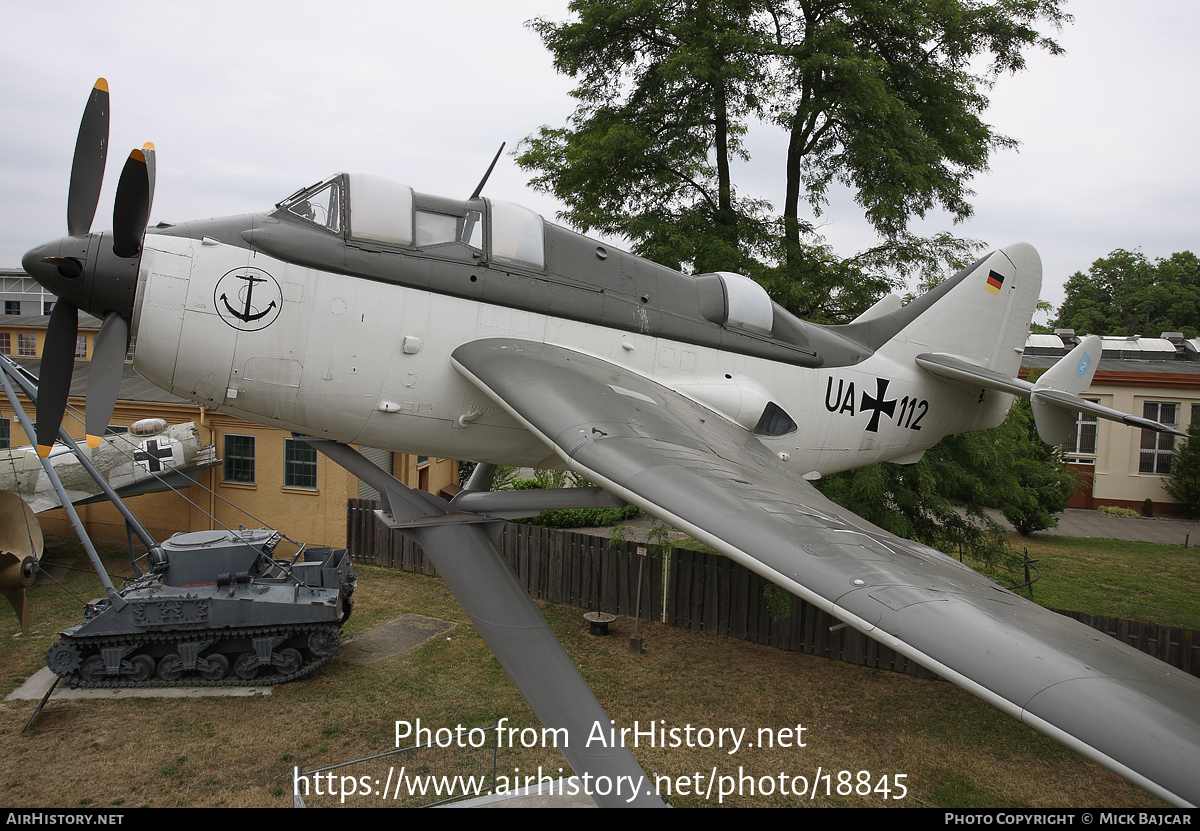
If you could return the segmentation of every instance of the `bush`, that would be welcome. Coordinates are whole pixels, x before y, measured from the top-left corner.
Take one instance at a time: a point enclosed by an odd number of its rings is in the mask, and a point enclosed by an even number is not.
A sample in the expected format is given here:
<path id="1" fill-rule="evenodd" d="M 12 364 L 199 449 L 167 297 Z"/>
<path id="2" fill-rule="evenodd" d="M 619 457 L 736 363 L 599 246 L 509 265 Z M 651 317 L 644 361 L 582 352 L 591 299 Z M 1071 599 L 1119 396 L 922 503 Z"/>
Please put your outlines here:
<path id="1" fill-rule="evenodd" d="M 513 520 L 514 522 L 563 529 L 613 526 L 636 517 L 642 512 L 632 504 L 619 508 L 569 509 L 544 511 L 536 517 Z"/>
<path id="2" fill-rule="evenodd" d="M 1188 429 L 1189 439 L 1178 444 L 1175 450 L 1171 465 L 1171 476 L 1164 484 L 1165 489 L 1177 503 L 1180 512 L 1189 517 L 1200 517 L 1200 442 L 1194 441 L 1200 434 L 1200 421 L 1194 421 Z"/>

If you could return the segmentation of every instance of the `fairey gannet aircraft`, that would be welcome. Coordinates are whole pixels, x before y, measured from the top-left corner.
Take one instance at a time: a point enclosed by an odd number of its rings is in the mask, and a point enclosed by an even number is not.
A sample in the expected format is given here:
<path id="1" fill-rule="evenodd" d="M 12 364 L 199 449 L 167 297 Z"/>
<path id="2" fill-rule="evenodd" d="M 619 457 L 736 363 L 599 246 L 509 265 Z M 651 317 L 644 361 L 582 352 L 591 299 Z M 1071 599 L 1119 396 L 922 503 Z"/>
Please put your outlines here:
<path id="1" fill-rule="evenodd" d="M 311 437 L 319 449 L 380 488 L 391 520 L 418 538 L 544 724 L 570 730 L 567 757 L 575 770 L 626 784 L 607 803 L 652 804 L 655 800 L 631 754 L 585 747 L 584 735 L 604 713 L 490 543 L 491 518 L 512 505 L 488 493 L 491 464 L 567 466 L 877 639 L 1164 798 L 1180 804 L 1200 804 L 1200 681 L 1018 597 L 940 553 L 887 534 L 823 498 L 805 479 L 879 461 L 912 462 L 945 434 L 1000 424 L 1015 394 L 1030 395 L 1042 438 L 1061 443 L 1080 409 L 1149 429 L 1170 429 L 1080 400 L 1100 358 L 1098 338 L 1086 340 L 1033 385 L 1015 378 L 1040 285 L 1040 258 L 1023 243 L 990 254 L 906 306 L 888 299 L 848 326 L 820 326 L 795 319 L 748 278 L 730 273 L 684 275 L 588 239 L 505 201 L 435 197 L 374 175 L 340 174 L 299 190 L 266 213 L 146 228 L 154 181 L 153 149 L 134 150 L 121 175 L 111 233 L 89 233 L 103 173 L 108 94 L 100 81 L 84 113 L 72 173 L 67 236 L 27 253 L 26 271 L 59 297 L 48 334 L 38 429 L 53 438 L 71 365 L 78 307 L 105 319 L 96 353 L 122 357 L 131 331 L 139 339 L 134 368 L 163 388 L 221 411 Z M 451 503 L 408 490 L 350 450 L 349 443 L 482 462 L 467 492 Z M 104 425 L 117 378 L 92 368 L 88 424 Z M 529 491 L 531 501 L 574 497 Z"/>

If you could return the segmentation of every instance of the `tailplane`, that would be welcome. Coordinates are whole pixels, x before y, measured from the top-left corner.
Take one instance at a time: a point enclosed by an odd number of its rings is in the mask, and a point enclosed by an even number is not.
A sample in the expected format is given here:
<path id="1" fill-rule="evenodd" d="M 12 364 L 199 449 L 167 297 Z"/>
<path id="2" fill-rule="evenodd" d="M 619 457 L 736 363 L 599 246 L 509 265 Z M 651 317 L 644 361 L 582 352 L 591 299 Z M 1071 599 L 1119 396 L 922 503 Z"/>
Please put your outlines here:
<path id="1" fill-rule="evenodd" d="M 983 389 L 1030 398 L 1035 422 L 1040 438 L 1048 444 L 1057 445 L 1065 443 L 1075 430 L 1076 413 L 1084 413 L 1138 428 L 1187 436 L 1173 427 L 1117 410 L 1079 397 L 1090 385 L 1101 355 L 1101 339 L 1093 335 L 1087 337 L 1038 379 L 1036 384 L 965 361 L 953 355 L 926 353 L 915 356 L 916 363 L 929 373 L 956 386 L 972 391 Z"/>

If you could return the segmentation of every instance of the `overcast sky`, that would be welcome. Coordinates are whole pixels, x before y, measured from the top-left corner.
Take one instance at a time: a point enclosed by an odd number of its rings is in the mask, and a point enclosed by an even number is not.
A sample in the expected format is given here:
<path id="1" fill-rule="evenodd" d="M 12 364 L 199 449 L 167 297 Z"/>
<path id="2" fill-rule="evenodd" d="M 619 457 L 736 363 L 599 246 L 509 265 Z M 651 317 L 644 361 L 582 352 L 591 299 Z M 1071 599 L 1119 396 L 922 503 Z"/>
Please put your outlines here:
<path id="1" fill-rule="evenodd" d="M 69 169 L 81 112 L 95 78 L 107 77 L 113 99 L 108 173 L 93 229 L 110 228 L 113 190 L 127 151 L 150 140 L 158 150 L 158 174 L 152 221 L 175 221 L 264 210 L 295 190 L 342 169 L 383 173 L 427 192 L 467 197 L 502 140 L 512 147 L 543 124 L 561 125 L 572 110 L 571 79 L 555 74 L 549 54 L 524 23 L 532 18 L 565 19 L 564 0 L 485 2 L 208 2 L 203 5 L 98 2 L 38 4 L 3 0 L 6 37 L 0 56 L 0 168 L 3 185 L 0 267 L 18 266 L 23 251 L 64 233 Z M 974 181 L 976 217 L 957 227 L 940 214 L 913 225 L 921 234 L 947 230 L 997 246 L 1024 240 L 1039 248 L 1045 267 L 1043 298 L 1059 306 L 1066 277 L 1117 248 L 1139 249 L 1152 258 L 1197 248 L 1200 112 L 1195 103 L 1200 75 L 1195 39 L 1200 27 L 1200 2 L 1161 0 L 1137 6 L 1115 0 L 1075 0 L 1066 6 L 1076 21 L 1056 36 L 1068 53 L 1057 58 L 1034 52 L 1024 73 L 998 81 L 986 119 L 1000 132 L 1021 141 L 1020 150 L 996 153 L 989 172 Z M 785 136 L 775 128 L 757 127 L 746 139 L 753 161 L 738 174 L 741 191 L 782 205 Z M 821 230 L 839 253 L 849 255 L 876 242 L 848 191 L 834 193 Z M 555 215 L 555 201 L 527 189 L 525 176 L 508 156 L 500 161 L 485 193 Z"/>

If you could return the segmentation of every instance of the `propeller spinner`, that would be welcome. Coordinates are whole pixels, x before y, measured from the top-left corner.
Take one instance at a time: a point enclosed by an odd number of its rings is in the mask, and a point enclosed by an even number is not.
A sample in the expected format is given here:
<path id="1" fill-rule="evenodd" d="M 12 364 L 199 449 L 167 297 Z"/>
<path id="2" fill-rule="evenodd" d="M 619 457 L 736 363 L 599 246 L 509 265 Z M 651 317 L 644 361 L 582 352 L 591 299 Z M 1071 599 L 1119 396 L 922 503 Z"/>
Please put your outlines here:
<path id="1" fill-rule="evenodd" d="M 102 77 L 96 82 L 81 120 L 72 167 L 68 206 L 68 236 L 29 251 L 21 261 L 26 272 L 59 298 L 51 315 L 43 351 L 37 422 L 38 453 L 46 457 L 57 437 L 69 395 L 77 338 L 80 308 L 104 320 L 96 340 L 87 396 L 86 430 L 89 447 L 98 447 L 115 405 L 126 352 L 143 242 L 152 203 L 155 177 L 155 152 L 152 143 L 130 153 L 120 176 L 113 210 L 113 231 L 93 234 L 90 230 L 98 202 L 106 162 L 109 124 L 109 99 L 107 83 Z"/>

